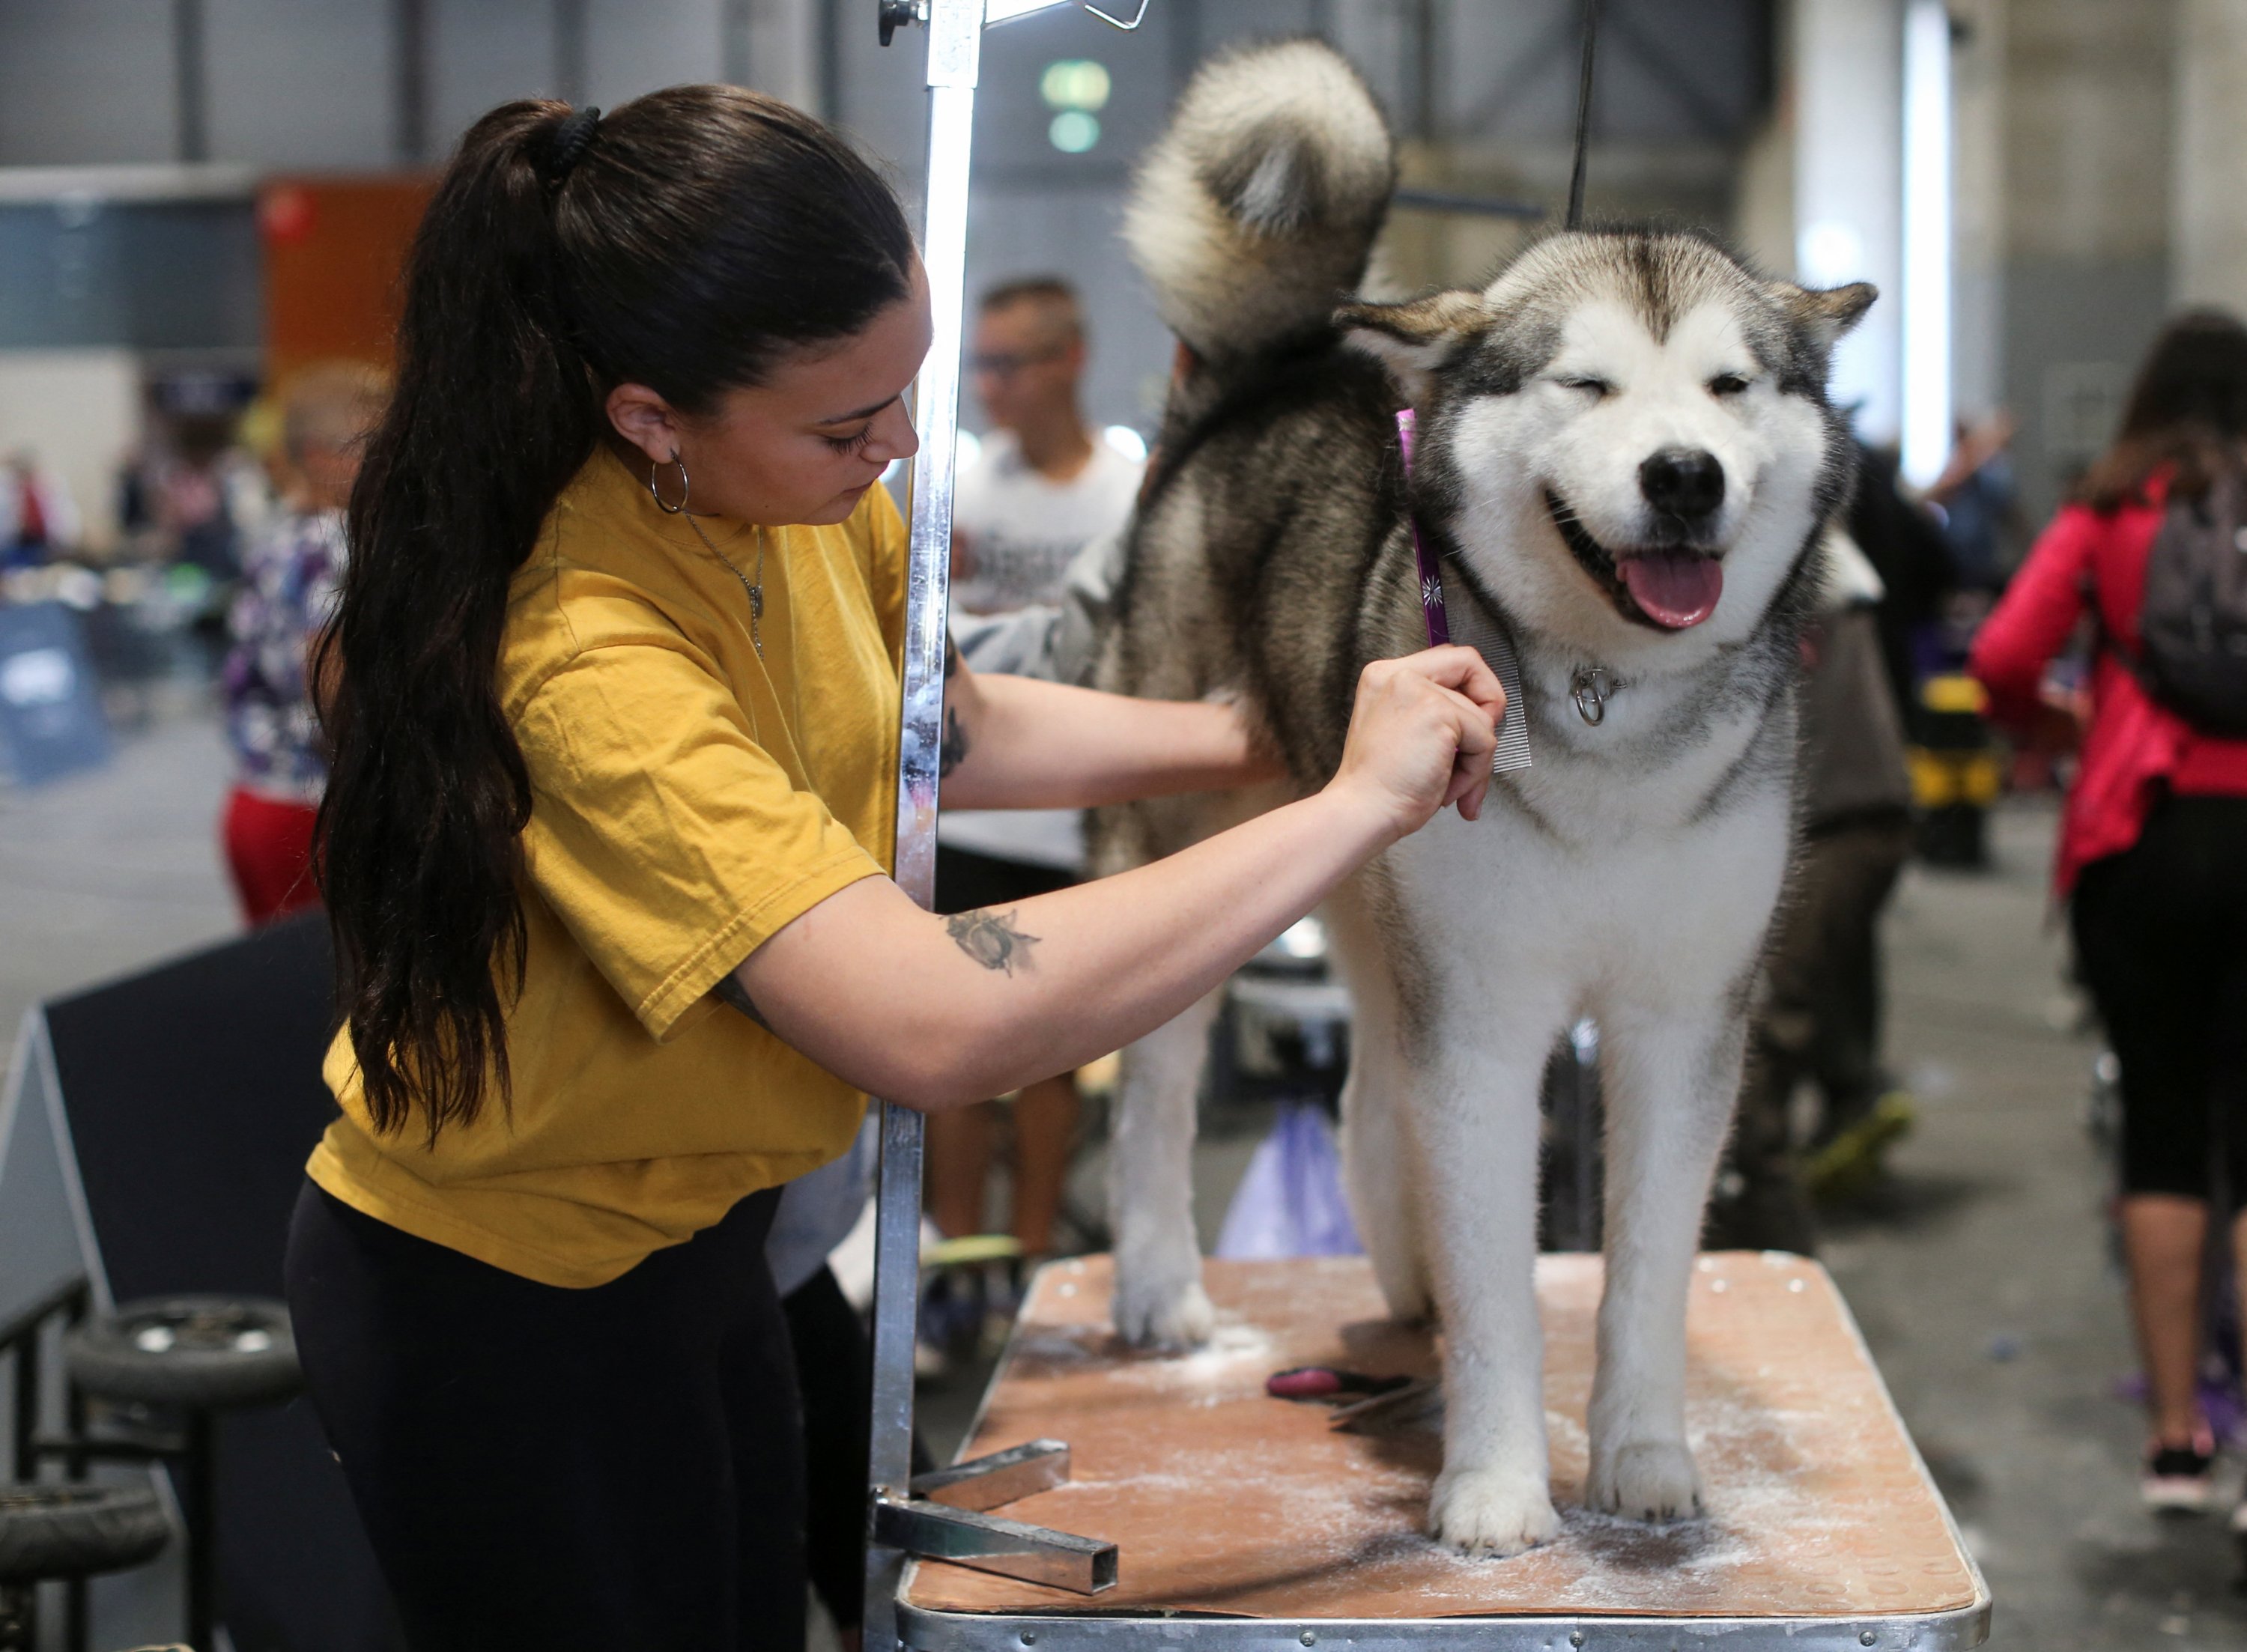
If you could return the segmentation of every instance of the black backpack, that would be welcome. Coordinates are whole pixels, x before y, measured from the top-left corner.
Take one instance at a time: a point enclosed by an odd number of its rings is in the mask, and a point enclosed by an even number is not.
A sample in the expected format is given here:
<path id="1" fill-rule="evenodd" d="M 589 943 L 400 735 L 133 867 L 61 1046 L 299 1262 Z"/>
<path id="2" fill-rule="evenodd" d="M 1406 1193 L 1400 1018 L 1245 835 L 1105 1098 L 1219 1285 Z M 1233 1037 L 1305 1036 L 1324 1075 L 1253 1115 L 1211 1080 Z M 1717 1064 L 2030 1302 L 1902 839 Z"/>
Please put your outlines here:
<path id="1" fill-rule="evenodd" d="M 2140 618 L 2138 654 L 2128 661 L 2155 697 L 2199 731 L 2217 737 L 2247 738 L 2247 474 L 2227 468 L 2200 497 L 2170 502 L 2149 555 Z"/>

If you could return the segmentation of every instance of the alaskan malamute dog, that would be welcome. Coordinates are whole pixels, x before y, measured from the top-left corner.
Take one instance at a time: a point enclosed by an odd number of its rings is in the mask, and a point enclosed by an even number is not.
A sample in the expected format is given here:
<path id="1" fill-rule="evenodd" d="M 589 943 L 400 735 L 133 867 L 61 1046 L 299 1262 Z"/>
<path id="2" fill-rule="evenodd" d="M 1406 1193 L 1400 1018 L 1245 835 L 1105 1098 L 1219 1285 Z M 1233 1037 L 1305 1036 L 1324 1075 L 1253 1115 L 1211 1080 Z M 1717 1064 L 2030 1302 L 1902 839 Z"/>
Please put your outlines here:
<path id="1" fill-rule="evenodd" d="M 1633 1519 L 1690 1516 L 1699 1495 L 1684 1428 L 1684 1312 L 1703 1207 L 1735 1099 L 1761 951 L 1790 856 L 1798 644 L 1822 562 L 1814 550 L 1850 479 L 1850 449 L 1824 390 L 1831 344 L 1872 302 L 1869 286 L 1814 292 L 1754 275 L 1708 241 L 1684 234 L 1566 232 L 1533 244 L 1485 290 L 1335 307 L 1359 287 L 1396 179 L 1390 136 L 1372 98 L 1341 57 L 1304 40 L 1226 56 L 1202 69 L 1137 178 L 1125 238 L 1192 362 L 1174 393 L 1097 675 L 1105 688 L 1155 698 L 1237 697 L 1308 791 L 1335 771 L 1360 668 L 1426 645 L 1410 521 L 1438 556 L 1454 624 L 1502 625 L 1518 649 L 1533 767 L 1499 775 L 1479 823 L 1447 813 L 1369 864 L 1329 901 L 1325 915 L 1356 1010 L 1343 1134 L 1351 1203 L 1389 1307 L 1404 1320 L 1436 1314 L 1444 1336 L 1445 1448 L 1429 1526 L 1458 1550 L 1509 1554 L 1554 1536 L 1533 1285 L 1540 1072 L 1560 1032 L 1581 1014 L 1597 1018 L 1606 1102 L 1606 1280 L 1590 1423 L 1589 1504 Z M 1209 1005 L 1127 1051 L 1112 1166 L 1118 1331 L 1144 1345 L 1192 1346 L 1212 1329 L 1191 1214 L 1189 1155 Z M 1095 823 L 1096 866 L 1106 872 L 1174 851 L 1269 800 L 1171 800 L 1103 811 Z M 1418 440 L 1408 481 L 1395 415 L 1416 408 Z"/>

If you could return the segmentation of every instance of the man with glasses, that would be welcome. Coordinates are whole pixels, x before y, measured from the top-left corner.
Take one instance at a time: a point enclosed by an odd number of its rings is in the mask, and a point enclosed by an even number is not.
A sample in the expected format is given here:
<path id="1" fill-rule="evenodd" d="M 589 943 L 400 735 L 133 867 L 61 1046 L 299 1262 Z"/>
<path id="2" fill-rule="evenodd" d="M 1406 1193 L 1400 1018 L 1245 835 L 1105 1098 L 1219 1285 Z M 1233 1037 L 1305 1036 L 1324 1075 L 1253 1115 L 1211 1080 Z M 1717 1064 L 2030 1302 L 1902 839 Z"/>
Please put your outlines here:
<path id="1" fill-rule="evenodd" d="M 1073 288 L 1056 277 L 1036 277 L 996 286 L 983 297 L 968 367 L 991 428 L 977 461 L 962 470 L 956 485 L 953 614 L 987 616 L 1055 602 L 1068 563 L 1085 543 L 1124 523 L 1139 485 L 1142 464 L 1087 427 L 1078 399 L 1089 353 L 1080 305 Z"/>

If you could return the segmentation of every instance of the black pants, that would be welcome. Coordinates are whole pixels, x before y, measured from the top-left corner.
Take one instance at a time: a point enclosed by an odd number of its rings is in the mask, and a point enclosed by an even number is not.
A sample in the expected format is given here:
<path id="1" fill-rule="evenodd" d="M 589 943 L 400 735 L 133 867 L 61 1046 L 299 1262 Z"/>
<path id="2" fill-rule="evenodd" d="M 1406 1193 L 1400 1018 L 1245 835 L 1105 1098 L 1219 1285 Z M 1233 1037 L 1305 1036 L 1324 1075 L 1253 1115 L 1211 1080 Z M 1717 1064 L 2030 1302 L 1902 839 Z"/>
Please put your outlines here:
<path id="1" fill-rule="evenodd" d="M 1727 1165 L 1709 1217 L 1711 1246 L 1815 1252 L 1815 1226 L 1800 1173 L 1791 1116 L 1791 1100 L 1804 1078 L 1815 1082 L 1822 1106 L 1815 1140 L 1827 1141 L 1870 1112 L 1887 1084 L 1881 1062 L 1882 1007 L 1878 925 L 1911 847 L 1911 823 L 1899 816 L 1866 819 L 1808 838 L 1783 903 L 1768 964 L 1768 991 L 1752 1027 L 1747 1063 Z"/>
<path id="2" fill-rule="evenodd" d="M 871 1349 L 863 1324 L 830 1268 L 823 1266 L 783 1300 L 802 1399 L 808 1475 L 806 1508 L 807 1560 L 811 1583 L 838 1628 L 853 1628 L 863 1621 L 871 1389 Z"/>
<path id="3" fill-rule="evenodd" d="M 2073 900 L 2072 918 L 2079 964 L 2120 1062 L 2122 1108 L 2122 1182 L 2125 1191 L 2210 1198 L 2216 1164 L 2226 1166 L 2232 1198 L 2247 1200 L 2247 797 L 2184 796 L 2159 801 L 2134 846 L 2084 868 Z"/>
<path id="4" fill-rule="evenodd" d="M 575 1291 L 532 1282 L 368 1219 L 308 1184 L 291 1221 L 286 1280 L 298 1348 L 314 1402 L 395 1598 L 413 1652 L 801 1652 L 805 1636 L 802 1427 L 789 1335 L 762 1252 L 778 1190 L 754 1195 L 686 1244 L 658 1252 L 610 1285 Z"/>

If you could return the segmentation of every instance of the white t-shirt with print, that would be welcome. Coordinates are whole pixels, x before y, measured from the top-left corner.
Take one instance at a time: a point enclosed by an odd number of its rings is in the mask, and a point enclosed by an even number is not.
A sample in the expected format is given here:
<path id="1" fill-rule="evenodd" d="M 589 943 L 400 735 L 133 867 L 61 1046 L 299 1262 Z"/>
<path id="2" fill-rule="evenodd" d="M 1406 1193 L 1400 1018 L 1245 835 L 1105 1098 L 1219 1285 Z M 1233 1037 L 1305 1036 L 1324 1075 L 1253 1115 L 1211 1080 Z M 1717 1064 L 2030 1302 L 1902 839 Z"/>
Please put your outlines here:
<path id="1" fill-rule="evenodd" d="M 1128 517 L 1140 485 L 1143 462 L 1128 458 L 1103 439 L 1095 438 L 1092 456 L 1076 475 L 1065 481 L 1052 481 L 1026 461 L 1012 433 L 998 432 L 985 438 L 979 458 L 956 481 L 953 528 L 965 542 L 968 571 L 951 585 L 953 612 L 984 616 L 1055 601 L 1068 565 L 1086 543 L 1121 525 Z"/>
<path id="2" fill-rule="evenodd" d="M 963 540 L 969 571 L 951 584 L 951 604 L 964 655 L 971 668 L 984 668 L 973 639 L 1003 632 L 1007 628 L 960 623 L 1058 603 L 1069 563 L 1089 542 L 1119 529 L 1129 519 L 1144 466 L 1096 436 L 1092 457 L 1073 479 L 1055 482 L 1026 462 L 1011 432 L 986 436 L 977 461 L 960 473 L 955 489 L 954 529 Z M 1080 816 L 1074 810 L 945 811 L 939 817 L 939 840 L 948 847 L 1068 870 L 1082 868 L 1083 855 Z"/>

